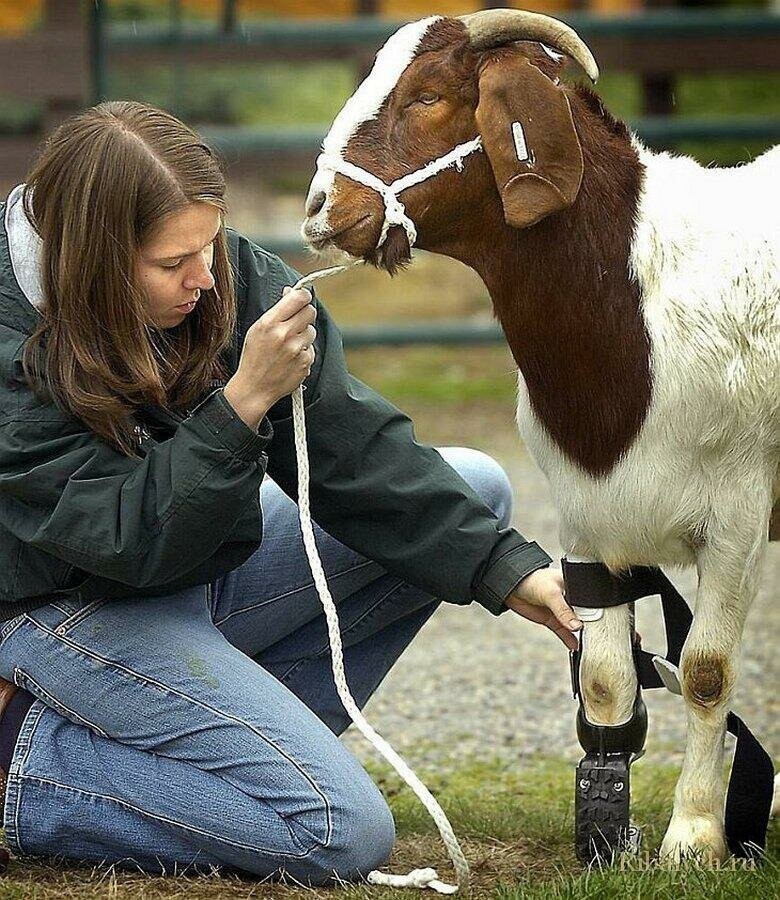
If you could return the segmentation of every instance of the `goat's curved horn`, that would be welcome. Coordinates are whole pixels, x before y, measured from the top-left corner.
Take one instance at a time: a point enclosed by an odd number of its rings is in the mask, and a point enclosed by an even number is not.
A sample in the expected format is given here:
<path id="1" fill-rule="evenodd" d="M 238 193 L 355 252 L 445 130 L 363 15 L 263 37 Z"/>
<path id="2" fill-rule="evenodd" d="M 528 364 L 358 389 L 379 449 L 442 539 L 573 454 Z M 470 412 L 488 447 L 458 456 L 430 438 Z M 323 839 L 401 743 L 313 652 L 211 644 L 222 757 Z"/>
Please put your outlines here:
<path id="1" fill-rule="evenodd" d="M 575 31 L 563 22 L 542 14 L 514 9 L 489 9 L 459 17 L 465 24 L 472 46 L 477 50 L 488 49 L 517 40 L 537 40 L 561 51 L 578 62 L 593 82 L 598 79 L 599 73 L 597 64 L 591 52 Z"/>

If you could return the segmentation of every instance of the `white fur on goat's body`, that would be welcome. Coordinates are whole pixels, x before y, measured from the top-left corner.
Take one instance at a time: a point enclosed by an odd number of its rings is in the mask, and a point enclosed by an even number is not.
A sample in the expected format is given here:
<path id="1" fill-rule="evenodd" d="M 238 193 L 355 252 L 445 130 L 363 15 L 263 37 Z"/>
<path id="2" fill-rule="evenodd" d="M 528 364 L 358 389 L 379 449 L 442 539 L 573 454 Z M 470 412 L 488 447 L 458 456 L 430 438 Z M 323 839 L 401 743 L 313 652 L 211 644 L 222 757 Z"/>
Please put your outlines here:
<path id="1" fill-rule="evenodd" d="M 652 395 L 647 417 L 634 443 L 606 477 L 592 478 L 561 452 L 531 408 L 523 376 L 519 373 L 518 426 L 530 452 L 547 476 L 562 520 L 562 537 L 567 551 L 599 560 L 616 569 L 634 565 L 692 564 L 695 560 L 695 545 L 713 516 L 727 522 L 733 519 L 735 501 L 748 494 L 769 509 L 780 444 L 780 210 L 766 187 L 780 175 L 780 146 L 747 165 L 731 169 L 707 169 L 688 158 L 652 153 L 634 141 L 645 169 L 629 263 L 641 291 L 642 310 L 651 344 Z"/>
<path id="2" fill-rule="evenodd" d="M 606 477 L 593 478 L 562 454 L 532 410 L 522 373 L 519 378 L 517 422 L 527 447 L 547 477 L 561 518 L 561 541 L 568 554 L 602 561 L 617 570 L 634 565 L 698 564 L 700 577 L 694 624 L 683 654 L 721 652 L 736 677 L 742 625 L 756 590 L 761 559 L 767 543 L 766 524 L 780 485 L 780 212 L 769 191 L 780 175 L 780 146 L 747 165 L 732 169 L 704 169 L 690 158 L 652 153 L 633 139 L 645 172 L 630 254 L 630 269 L 640 288 L 642 311 L 650 341 L 652 390 L 648 415 L 632 446 Z M 660 852 L 673 855 L 709 845 L 719 857 L 726 853 L 722 816 L 722 722 L 727 696 L 719 704 L 720 718 L 687 707 L 688 740 L 673 815 Z M 630 658 L 630 608 L 605 609 L 603 619 L 585 625 L 580 675 L 587 718 L 603 724 L 618 724 L 630 717 L 637 681 Z"/>

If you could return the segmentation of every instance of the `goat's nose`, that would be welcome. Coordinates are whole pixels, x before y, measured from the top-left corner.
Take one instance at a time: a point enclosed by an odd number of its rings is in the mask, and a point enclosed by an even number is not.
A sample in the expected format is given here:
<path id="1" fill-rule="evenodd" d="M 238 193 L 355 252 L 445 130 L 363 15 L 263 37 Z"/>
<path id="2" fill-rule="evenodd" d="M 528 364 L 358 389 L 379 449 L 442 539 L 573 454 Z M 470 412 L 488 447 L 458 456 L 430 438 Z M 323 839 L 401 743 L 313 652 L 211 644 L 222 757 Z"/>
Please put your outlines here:
<path id="1" fill-rule="evenodd" d="M 318 191 L 307 199 L 306 208 L 306 213 L 307 217 L 312 217 L 318 214 L 325 204 L 326 194 L 324 191 Z"/>

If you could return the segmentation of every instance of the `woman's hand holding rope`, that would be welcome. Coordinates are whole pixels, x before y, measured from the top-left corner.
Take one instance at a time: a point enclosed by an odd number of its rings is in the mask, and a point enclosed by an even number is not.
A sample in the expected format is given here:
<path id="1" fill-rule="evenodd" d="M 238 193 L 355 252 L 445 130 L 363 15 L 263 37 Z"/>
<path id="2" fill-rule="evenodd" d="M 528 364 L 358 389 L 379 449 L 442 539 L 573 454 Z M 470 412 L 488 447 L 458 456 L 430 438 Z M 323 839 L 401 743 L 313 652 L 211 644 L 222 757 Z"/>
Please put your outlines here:
<path id="1" fill-rule="evenodd" d="M 314 323 L 317 311 L 312 304 L 312 294 L 306 289 L 293 290 L 285 286 L 281 300 L 254 322 L 247 331 L 238 368 L 224 388 L 225 397 L 245 423 L 255 429 L 268 411 L 278 400 L 293 393 L 309 374 L 315 357 L 313 345 L 316 338 Z"/>

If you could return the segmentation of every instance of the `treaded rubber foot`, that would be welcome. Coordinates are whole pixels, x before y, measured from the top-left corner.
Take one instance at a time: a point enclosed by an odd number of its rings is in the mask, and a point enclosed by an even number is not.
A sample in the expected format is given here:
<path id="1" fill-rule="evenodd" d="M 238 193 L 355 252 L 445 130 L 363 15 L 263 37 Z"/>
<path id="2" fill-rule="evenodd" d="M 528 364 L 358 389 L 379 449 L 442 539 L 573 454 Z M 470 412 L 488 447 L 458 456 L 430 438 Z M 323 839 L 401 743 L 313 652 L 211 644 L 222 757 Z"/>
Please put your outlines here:
<path id="1" fill-rule="evenodd" d="M 588 753 L 580 762 L 576 771 L 575 798 L 575 848 L 578 859 L 585 865 L 612 865 L 618 853 L 629 852 L 636 853 L 638 844 L 637 828 L 631 825 L 629 818 L 630 796 L 630 755 L 626 753 L 601 755 L 597 753 Z"/>

